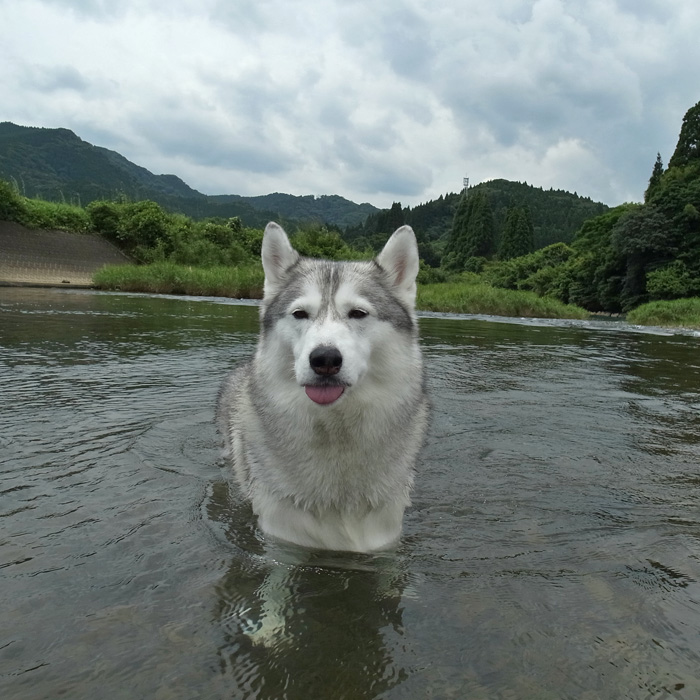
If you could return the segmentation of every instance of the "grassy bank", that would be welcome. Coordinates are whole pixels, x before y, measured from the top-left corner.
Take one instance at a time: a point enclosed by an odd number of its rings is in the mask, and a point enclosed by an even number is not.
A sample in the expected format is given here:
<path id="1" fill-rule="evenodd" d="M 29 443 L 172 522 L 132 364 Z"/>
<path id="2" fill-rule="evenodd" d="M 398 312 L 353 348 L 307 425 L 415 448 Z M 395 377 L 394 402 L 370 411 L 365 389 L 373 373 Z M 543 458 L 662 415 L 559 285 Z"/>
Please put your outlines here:
<path id="1" fill-rule="evenodd" d="M 627 321 L 632 324 L 668 327 L 680 327 L 700 329 L 700 298 L 686 298 L 669 301 L 658 301 L 647 303 L 629 312 L 627 316 Z"/>
<path id="2" fill-rule="evenodd" d="M 491 286 L 482 282 L 471 284 L 456 282 L 419 286 L 417 304 L 420 310 L 507 316 L 514 317 L 561 318 L 585 319 L 589 317 L 589 313 L 579 307 L 564 304 L 552 298 L 539 296 L 533 292 L 508 290 Z"/>
<path id="3" fill-rule="evenodd" d="M 178 265 L 168 262 L 162 262 L 149 265 L 106 266 L 94 276 L 94 285 L 101 289 L 136 292 L 180 294 L 199 296 L 223 296 L 235 298 L 261 298 L 263 285 L 263 273 L 261 265 L 253 265 L 234 267 L 219 267 L 203 268 Z"/>
<path id="4" fill-rule="evenodd" d="M 177 265 L 165 262 L 139 266 L 131 265 L 104 267 L 94 278 L 95 285 L 102 289 L 123 291 L 233 297 L 238 298 L 258 298 L 262 297 L 263 273 L 260 265 L 202 268 Z M 482 282 L 467 281 L 461 282 L 419 285 L 417 307 L 422 310 L 522 317 L 561 318 L 587 318 L 587 312 L 577 307 L 564 305 L 554 299 L 538 297 L 535 293 L 494 288 Z"/>

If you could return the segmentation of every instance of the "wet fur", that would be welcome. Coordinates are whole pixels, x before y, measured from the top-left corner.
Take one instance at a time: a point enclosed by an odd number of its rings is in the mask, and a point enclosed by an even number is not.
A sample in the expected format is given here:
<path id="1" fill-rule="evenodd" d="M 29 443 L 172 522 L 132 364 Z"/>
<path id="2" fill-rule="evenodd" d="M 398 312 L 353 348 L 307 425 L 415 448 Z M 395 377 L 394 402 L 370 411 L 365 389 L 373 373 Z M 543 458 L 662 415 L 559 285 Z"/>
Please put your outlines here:
<path id="1" fill-rule="evenodd" d="M 236 476 L 265 533 L 305 546 L 339 550 L 369 551 L 390 547 L 400 536 L 404 509 L 410 501 L 415 461 L 424 437 L 428 410 L 414 308 L 418 256 L 413 232 L 407 226 L 397 231 L 374 262 L 331 262 L 302 258 L 293 250 L 280 226 L 269 224 L 263 242 L 265 293 L 261 309 L 261 333 L 255 358 L 226 378 L 220 394 L 218 420 Z M 338 376 L 319 378 L 309 366 L 309 354 L 315 347 L 333 345 L 342 353 L 343 363 Z M 343 395 L 331 405 L 317 405 L 303 391 L 306 383 L 335 382 L 346 386 Z M 368 317 L 359 320 L 348 316 L 357 307 L 368 311 Z M 302 307 L 309 317 L 298 321 L 291 312 Z"/>

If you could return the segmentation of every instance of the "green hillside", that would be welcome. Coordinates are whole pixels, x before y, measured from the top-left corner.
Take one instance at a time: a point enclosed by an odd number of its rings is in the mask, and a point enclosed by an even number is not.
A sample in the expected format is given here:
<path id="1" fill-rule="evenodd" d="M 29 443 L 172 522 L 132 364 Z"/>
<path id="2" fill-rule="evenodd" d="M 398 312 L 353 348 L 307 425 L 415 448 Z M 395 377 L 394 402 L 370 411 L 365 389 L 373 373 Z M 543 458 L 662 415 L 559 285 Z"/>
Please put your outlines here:
<path id="1" fill-rule="evenodd" d="M 85 142 L 68 129 L 48 129 L 18 126 L 9 122 L 1 122 L 0 127 L 0 175 L 5 179 L 13 179 L 24 196 L 84 205 L 97 199 L 112 199 L 123 196 L 133 200 L 152 199 L 156 196 L 201 199 L 206 198 L 174 175 L 154 175 L 146 169 L 132 163 L 118 153 Z"/>
<path id="2" fill-rule="evenodd" d="M 238 195 L 221 195 L 209 197 L 209 201 L 221 206 L 231 203 L 244 202 L 259 211 L 274 211 L 291 220 L 308 222 L 329 223 L 342 228 L 346 228 L 364 222 L 367 217 L 381 210 L 368 203 L 356 204 L 338 195 L 323 195 L 318 197 L 313 195 L 297 196 L 279 193 L 265 195 L 250 197 L 245 197 Z"/>
<path id="3" fill-rule="evenodd" d="M 95 200 L 155 201 L 169 211 L 185 214 L 196 219 L 239 217 L 246 226 L 262 227 L 270 220 L 326 223 L 338 227 L 357 225 L 378 209 L 369 204 L 356 204 L 337 195 L 317 197 L 276 194 L 253 197 L 234 195 L 207 196 L 193 189 L 175 175 L 155 175 L 146 169 L 133 163 L 118 153 L 86 142 L 68 129 L 50 129 L 20 126 L 3 121 L 0 125 L 0 178 L 14 182 L 22 195 L 54 202 L 64 202 L 84 206 Z"/>
<path id="4" fill-rule="evenodd" d="M 498 179 L 481 183 L 469 189 L 469 196 L 485 196 L 490 206 L 496 249 L 499 245 L 510 210 L 517 207 L 529 209 L 533 227 L 534 248 L 538 249 L 557 242 L 569 243 L 586 220 L 602 214 L 608 210 L 607 205 L 562 190 L 544 189 L 523 183 Z M 410 224 L 416 232 L 422 257 L 432 266 L 439 265 L 451 234 L 456 210 L 463 193 L 451 193 L 415 207 L 402 207 L 400 203 L 395 203 L 391 208 L 369 216 L 363 225 L 352 227 L 346 233 L 347 239 L 360 247 L 368 244 L 378 250 L 386 235 L 402 224 Z"/>

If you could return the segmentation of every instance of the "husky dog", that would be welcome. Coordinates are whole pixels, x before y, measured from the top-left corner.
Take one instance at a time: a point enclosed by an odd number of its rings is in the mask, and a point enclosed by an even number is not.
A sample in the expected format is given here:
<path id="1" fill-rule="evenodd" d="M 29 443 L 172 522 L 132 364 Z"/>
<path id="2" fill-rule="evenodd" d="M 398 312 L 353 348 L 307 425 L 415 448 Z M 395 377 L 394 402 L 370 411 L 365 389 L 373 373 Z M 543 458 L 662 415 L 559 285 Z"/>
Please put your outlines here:
<path id="1" fill-rule="evenodd" d="M 272 536 L 304 546 L 336 550 L 366 552 L 390 547 L 400 537 L 404 509 L 409 505 L 415 461 L 426 431 L 428 408 L 414 307 L 419 260 L 414 232 L 407 225 L 396 230 L 374 261 L 336 262 L 302 257 L 293 249 L 283 228 L 272 222 L 265 229 L 262 247 L 262 261 L 265 275 L 264 294 L 260 310 L 261 332 L 254 360 L 230 374 L 219 392 L 218 422 L 239 483 L 257 515 L 261 529 Z"/>

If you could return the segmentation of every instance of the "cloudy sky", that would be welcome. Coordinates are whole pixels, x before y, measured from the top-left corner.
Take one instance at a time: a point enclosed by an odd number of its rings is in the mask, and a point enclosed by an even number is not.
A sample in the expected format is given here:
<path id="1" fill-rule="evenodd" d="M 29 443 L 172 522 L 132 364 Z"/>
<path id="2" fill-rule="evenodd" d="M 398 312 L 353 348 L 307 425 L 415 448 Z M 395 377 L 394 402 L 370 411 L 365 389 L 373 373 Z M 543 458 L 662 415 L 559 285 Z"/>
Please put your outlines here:
<path id="1" fill-rule="evenodd" d="M 499 177 L 573 191 L 611 205 L 641 200 L 658 150 L 666 164 L 675 146 L 684 112 L 700 99 L 700 2 L 693 0 L 0 0 L 0 120 L 33 126 L 69 128 L 86 141 L 115 150 L 155 173 L 173 173 L 207 194 L 336 194 L 385 208 L 395 201 L 413 205 L 460 189 L 464 175 L 475 183 Z"/>

